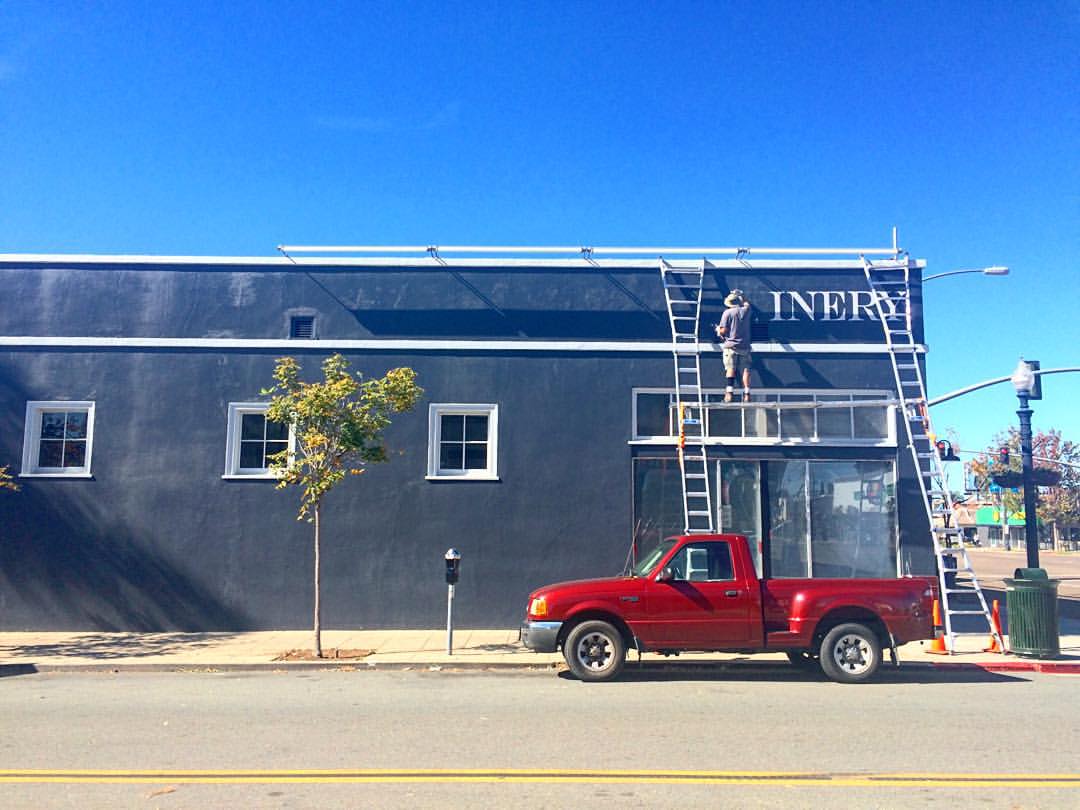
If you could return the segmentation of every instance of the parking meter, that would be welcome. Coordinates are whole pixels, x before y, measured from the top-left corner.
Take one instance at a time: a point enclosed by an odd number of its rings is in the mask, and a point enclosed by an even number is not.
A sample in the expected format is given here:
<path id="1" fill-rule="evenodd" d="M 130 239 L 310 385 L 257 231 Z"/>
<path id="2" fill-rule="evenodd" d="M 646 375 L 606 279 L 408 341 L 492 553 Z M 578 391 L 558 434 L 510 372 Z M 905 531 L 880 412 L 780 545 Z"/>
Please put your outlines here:
<path id="1" fill-rule="evenodd" d="M 455 585 L 459 579 L 461 555 L 455 548 L 449 548 L 444 555 L 445 565 L 445 577 L 448 587 L 447 610 L 447 654 L 452 655 L 453 620 L 452 616 Z"/>
<path id="2" fill-rule="evenodd" d="M 446 551 L 444 559 L 446 565 L 445 572 L 446 584 L 453 585 L 457 583 L 459 578 L 461 554 L 455 549 L 451 548 Z"/>

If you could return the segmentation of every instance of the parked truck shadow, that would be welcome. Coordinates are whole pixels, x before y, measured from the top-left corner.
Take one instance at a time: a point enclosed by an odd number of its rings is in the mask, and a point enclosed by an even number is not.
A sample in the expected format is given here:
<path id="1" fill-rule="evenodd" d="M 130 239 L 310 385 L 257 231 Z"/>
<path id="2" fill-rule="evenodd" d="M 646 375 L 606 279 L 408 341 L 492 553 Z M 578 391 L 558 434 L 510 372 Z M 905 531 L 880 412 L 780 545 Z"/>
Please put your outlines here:
<path id="1" fill-rule="evenodd" d="M 628 662 L 616 682 L 768 682 L 783 683 L 816 682 L 832 684 L 822 673 L 802 670 L 784 663 L 763 663 L 743 662 L 716 664 L 705 664 L 693 662 L 654 662 L 642 663 Z M 987 671 L 977 667 L 938 667 L 922 664 L 903 664 L 898 668 L 883 666 L 869 683 L 860 685 L 863 689 L 877 684 L 1008 683 L 1025 683 L 1028 679 L 1020 676 Z M 559 672 L 559 677 L 568 680 L 578 680 L 570 671 Z"/>

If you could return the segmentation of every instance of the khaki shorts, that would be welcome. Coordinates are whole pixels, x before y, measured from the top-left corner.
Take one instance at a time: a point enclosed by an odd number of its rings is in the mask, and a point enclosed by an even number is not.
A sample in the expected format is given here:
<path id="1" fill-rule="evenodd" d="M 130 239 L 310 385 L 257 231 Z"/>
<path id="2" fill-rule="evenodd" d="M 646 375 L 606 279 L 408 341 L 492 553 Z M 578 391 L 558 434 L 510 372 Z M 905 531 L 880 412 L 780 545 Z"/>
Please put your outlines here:
<path id="1" fill-rule="evenodd" d="M 723 358 L 726 377 L 740 377 L 744 370 L 749 370 L 751 362 L 751 352 L 740 352 L 728 347 L 723 347 Z"/>

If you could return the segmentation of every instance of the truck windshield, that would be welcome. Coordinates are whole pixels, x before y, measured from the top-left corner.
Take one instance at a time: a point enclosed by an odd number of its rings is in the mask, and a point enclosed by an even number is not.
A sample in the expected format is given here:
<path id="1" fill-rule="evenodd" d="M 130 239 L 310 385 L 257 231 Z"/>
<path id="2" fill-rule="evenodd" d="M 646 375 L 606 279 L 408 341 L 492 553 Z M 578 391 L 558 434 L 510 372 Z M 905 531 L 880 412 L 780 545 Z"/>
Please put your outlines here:
<path id="1" fill-rule="evenodd" d="M 638 577 L 642 577 L 648 574 L 676 543 L 676 539 L 672 538 L 663 541 L 658 545 L 635 565 L 632 570 L 632 576 Z"/>

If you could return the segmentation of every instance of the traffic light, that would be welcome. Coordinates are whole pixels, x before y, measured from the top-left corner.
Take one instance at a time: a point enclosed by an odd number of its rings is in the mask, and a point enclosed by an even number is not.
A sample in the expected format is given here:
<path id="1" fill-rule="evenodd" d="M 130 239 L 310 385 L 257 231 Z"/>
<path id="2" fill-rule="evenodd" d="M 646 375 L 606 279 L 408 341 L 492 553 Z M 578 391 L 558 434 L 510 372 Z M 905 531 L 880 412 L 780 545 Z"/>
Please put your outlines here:
<path id="1" fill-rule="evenodd" d="M 939 440 L 934 443 L 941 461 L 958 461 L 959 457 L 956 455 L 950 442 L 945 440 Z"/>
<path id="2" fill-rule="evenodd" d="M 1007 467 L 1009 464 L 1009 448 L 1006 446 L 1002 446 L 999 450 L 999 460 L 1002 465 Z"/>

